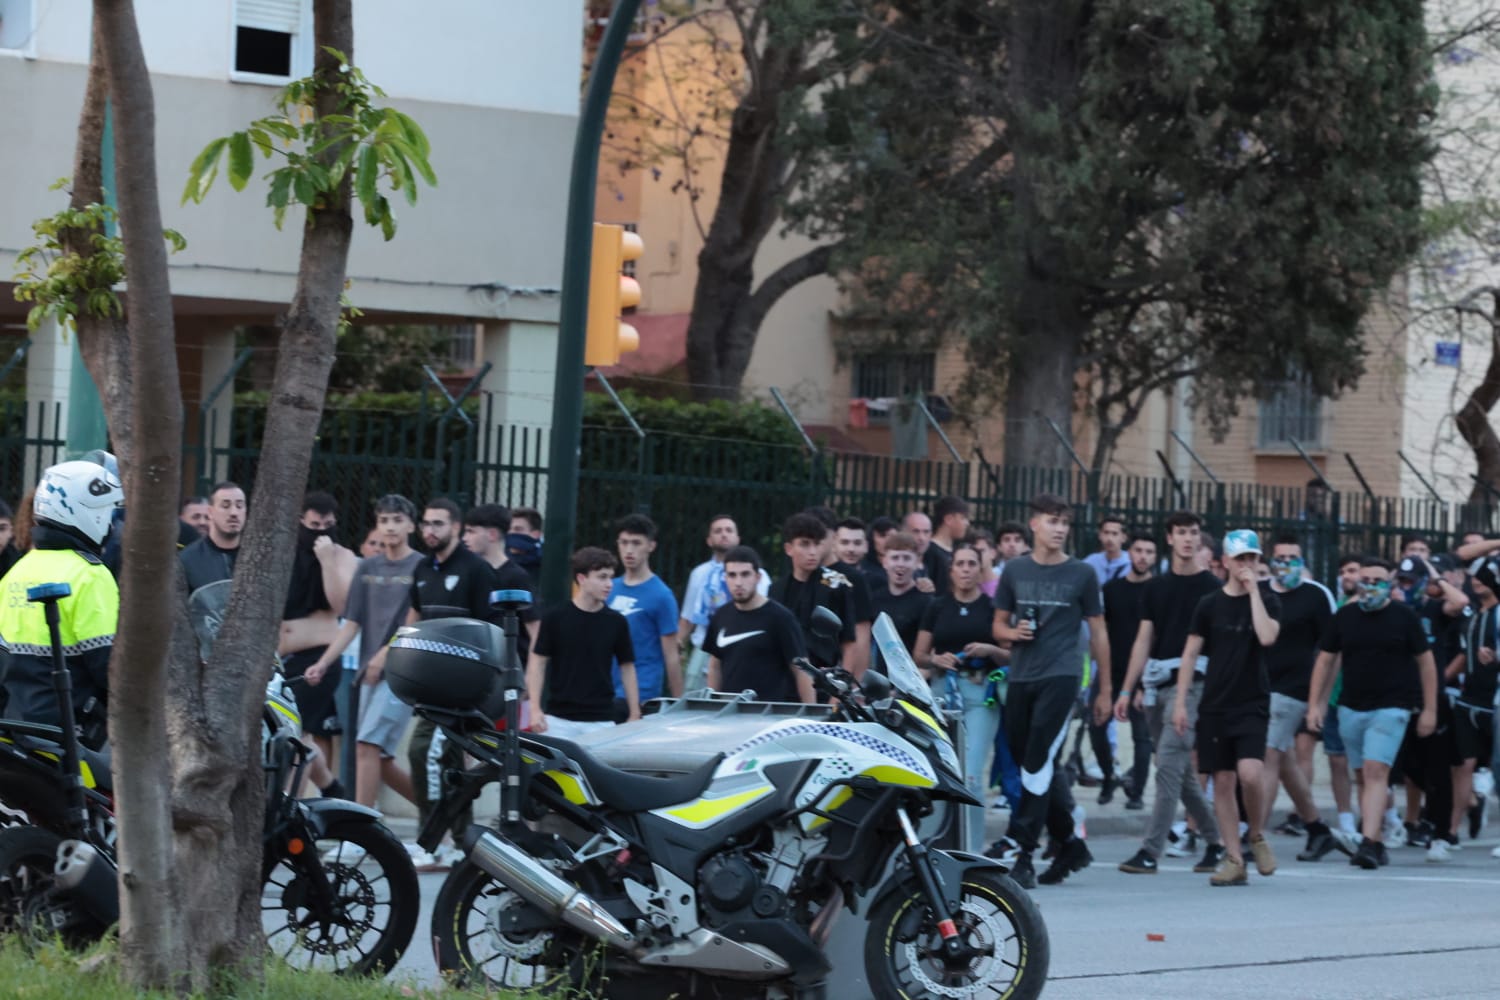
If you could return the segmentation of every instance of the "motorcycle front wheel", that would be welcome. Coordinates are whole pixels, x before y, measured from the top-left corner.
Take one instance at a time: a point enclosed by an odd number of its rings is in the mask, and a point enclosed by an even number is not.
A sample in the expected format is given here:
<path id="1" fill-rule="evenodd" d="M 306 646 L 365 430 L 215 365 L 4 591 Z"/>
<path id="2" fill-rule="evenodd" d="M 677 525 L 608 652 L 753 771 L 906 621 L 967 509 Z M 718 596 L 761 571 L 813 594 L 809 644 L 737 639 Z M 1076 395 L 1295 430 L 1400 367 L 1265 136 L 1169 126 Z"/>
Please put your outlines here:
<path id="1" fill-rule="evenodd" d="M 439 971 L 459 986 L 494 991 L 527 990 L 541 994 L 586 995 L 591 967 L 602 967 L 602 947 L 580 941 L 574 933 L 561 928 L 516 932 L 505 927 L 507 914 L 517 915 L 528 906 L 518 895 L 467 860 L 453 867 L 443 884 L 433 907 L 432 927 Z"/>
<path id="2" fill-rule="evenodd" d="M 394 968 L 413 936 L 420 906 L 420 886 L 410 858 L 401 842 L 382 825 L 371 822 L 346 822 L 332 827 L 327 834 L 295 856 L 285 852 L 270 860 L 262 888 L 263 923 L 269 948 L 286 963 L 298 969 L 326 971 L 342 975 L 386 974 Z M 326 881 L 328 893 L 319 892 L 313 880 L 320 877 Z"/>
<path id="3" fill-rule="evenodd" d="M 915 882 L 883 899 L 870 916 L 865 947 L 865 969 L 870 987 L 877 1000 L 934 1000 L 939 997 L 984 1000 L 1030 1000 L 1039 996 L 1046 981 L 1051 952 L 1046 928 L 1031 897 L 1007 876 L 983 870 L 965 874 L 955 921 L 962 938 L 975 954 L 959 964 L 943 960 L 942 940 L 935 915 Z"/>

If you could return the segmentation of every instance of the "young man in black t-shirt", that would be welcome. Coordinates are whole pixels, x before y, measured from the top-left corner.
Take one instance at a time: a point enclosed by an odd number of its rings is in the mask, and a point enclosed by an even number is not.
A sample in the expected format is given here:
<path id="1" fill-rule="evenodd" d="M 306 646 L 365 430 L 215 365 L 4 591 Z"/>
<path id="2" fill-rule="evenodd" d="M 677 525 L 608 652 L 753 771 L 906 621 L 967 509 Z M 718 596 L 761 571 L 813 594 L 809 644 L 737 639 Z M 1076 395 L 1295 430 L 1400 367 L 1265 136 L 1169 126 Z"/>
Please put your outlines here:
<path id="1" fill-rule="evenodd" d="M 893 531 L 884 539 L 885 553 L 882 559 L 884 572 L 883 583 L 872 595 L 872 612 L 877 616 L 882 613 L 888 614 L 909 653 L 914 649 L 924 614 L 933 596 L 919 591 L 915 585 L 915 573 L 921 564 L 915 537 L 903 531 Z"/>
<path id="2" fill-rule="evenodd" d="M 1298 744 L 1303 738 L 1311 675 L 1321 637 L 1335 609 L 1333 596 L 1324 585 L 1305 577 L 1302 549 L 1296 535 L 1286 533 L 1274 540 L 1270 563 L 1270 589 L 1281 600 L 1280 630 L 1276 643 L 1265 651 L 1264 660 L 1271 688 L 1270 715 L 1266 738 L 1263 802 L 1267 814 L 1262 819 L 1268 825 L 1278 783 L 1284 784 L 1295 807 L 1296 830 L 1308 834 L 1305 849 L 1297 855 L 1299 861 L 1316 861 L 1336 848 L 1352 854 L 1353 838 L 1341 830 L 1332 830 L 1324 824 L 1310 791 L 1311 772 L 1303 770 Z M 1308 756 L 1312 750 L 1310 733 L 1306 733 Z"/>
<path id="3" fill-rule="evenodd" d="M 858 614 L 853 605 L 853 584 L 847 576 L 823 565 L 831 532 L 821 518 L 805 510 L 788 518 L 783 527 L 784 550 L 791 562 L 791 572 L 773 585 L 770 597 L 791 612 L 803 631 L 804 643 L 812 651 L 815 662 L 821 657 L 840 655 L 848 662 L 856 641 L 855 621 Z M 820 651 L 810 628 L 814 610 L 821 606 L 835 613 L 843 623 L 838 639 L 840 649 Z"/>
<path id="4" fill-rule="evenodd" d="M 1180 665 L 1173 712 L 1173 728 L 1182 736 L 1190 729 L 1187 701 L 1200 653 L 1208 657 L 1197 722 L 1196 745 L 1199 772 L 1213 775 L 1216 819 L 1221 830 L 1237 830 L 1239 815 L 1236 786 L 1243 787 L 1251 847 L 1259 874 L 1269 876 L 1277 870 L 1273 851 L 1264 836 L 1263 772 L 1270 694 L 1263 653 L 1279 636 L 1280 598 L 1257 583 L 1261 548 L 1256 532 L 1237 529 L 1226 534 L 1222 554 L 1229 577 L 1221 589 L 1202 598 L 1195 609 Z M 1226 837 L 1226 854 L 1209 880 L 1212 886 L 1234 886 L 1248 883 L 1239 837 Z"/>
<path id="5" fill-rule="evenodd" d="M 758 592 L 761 567 L 760 556 L 748 546 L 737 546 L 724 555 L 724 577 L 732 602 L 719 608 L 709 621 L 704 648 L 709 655 L 708 686 L 715 690 L 729 692 L 755 691 L 758 700 L 811 703 L 815 700 L 810 678 L 792 665 L 794 660 L 807 654 L 801 627 L 789 610 Z"/>
<path id="6" fill-rule="evenodd" d="M 1469 583 L 1475 596 L 1473 614 L 1465 621 L 1464 652 L 1447 667 L 1448 681 L 1456 683 L 1460 672 L 1463 676 L 1461 689 L 1453 705 L 1452 720 L 1455 765 L 1452 770 L 1453 797 L 1452 828 L 1456 834 L 1467 815 L 1471 841 L 1481 834 L 1487 804 L 1483 796 L 1475 796 L 1474 775 L 1477 766 L 1493 767 L 1494 720 L 1497 685 L 1500 679 L 1500 561 L 1492 556 L 1476 565 Z M 1448 841 L 1434 839 L 1427 854 L 1430 861 L 1448 861 L 1453 848 Z M 1500 848 L 1493 855 L 1500 858 Z"/>
<path id="7" fill-rule="evenodd" d="M 1128 670 L 1131 652 L 1144 612 L 1144 586 L 1151 578 L 1157 559 L 1157 543 L 1151 536 L 1139 533 L 1131 536 L 1125 550 L 1130 560 L 1129 571 L 1102 585 L 1104 616 L 1111 653 L 1112 686 L 1119 692 Z M 1134 754 L 1129 784 L 1126 790 L 1126 810 L 1144 809 L 1143 792 L 1149 770 L 1152 744 L 1144 710 L 1129 700 L 1128 715 Z M 1089 731 L 1091 745 L 1105 777 L 1098 800 L 1102 806 L 1111 802 L 1116 787 L 1114 753 L 1109 738 L 1107 725 L 1091 725 Z"/>
<path id="8" fill-rule="evenodd" d="M 527 686 L 531 707 L 531 730 L 571 739 L 614 724 L 613 662 L 618 661 L 620 678 L 626 694 L 628 721 L 641 717 L 634 663 L 634 651 L 626 618 L 606 605 L 619 564 L 612 552 L 590 546 L 574 553 L 570 566 L 578 594 L 570 601 L 544 611 L 527 669 Z"/>
<path id="9" fill-rule="evenodd" d="M 428 553 L 414 568 L 409 623 L 457 616 L 491 620 L 490 595 L 495 588 L 493 568 L 461 543 L 462 517 L 459 506 L 447 497 L 429 500 L 418 526 Z M 419 814 L 419 828 L 424 825 L 434 806 L 441 801 L 445 790 L 443 776 L 446 771 L 463 769 L 463 750 L 450 743 L 431 721 L 421 717 L 414 723 L 408 743 L 408 758 Z M 437 851 L 431 864 L 418 865 L 435 869 L 448 867 L 462 857 L 455 845 Z M 451 831 L 454 845 L 462 844 L 465 832 L 472 821 L 472 810 L 468 809 L 455 818 Z"/>
<path id="10" fill-rule="evenodd" d="M 869 663 L 872 635 L 871 589 L 857 562 L 863 554 L 864 523 L 857 519 L 839 520 L 834 512 L 826 506 L 813 506 L 804 511 L 822 521 L 826 529 L 822 565 L 824 579 L 832 581 L 841 576 L 842 582 L 834 582 L 834 586 L 848 586 L 847 605 L 853 620 L 854 640 L 852 645 L 845 647 L 841 666 L 857 677 L 862 676 Z"/>
<path id="11" fill-rule="evenodd" d="M 1326 630 L 1311 682 L 1307 724 L 1314 732 L 1321 729 L 1331 689 L 1341 675 L 1343 681 L 1337 710 L 1341 735 L 1350 762 L 1363 776 L 1360 806 L 1363 838 L 1351 863 L 1367 870 L 1388 863 L 1382 821 L 1391 771 L 1415 708 L 1421 706 L 1415 725 L 1419 738 L 1432 734 L 1437 722 L 1437 674 L 1429 645 L 1416 613 L 1408 606 L 1391 600 L 1393 566 L 1380 558 L 1367 557 L 1361 561 L 1359 599 L 1339 609 Z"/>
<path id="12" fill-rule="evenodd" d="M 1167 540 L 1171 553 L 1170 571 L 1143 584 L 1141 621 L 1115 711 L 1116 720 L 1126 721 L 1137 696 L 1141 698 L 1155 751 L 1156 772 L 1155 799 L 1142 848 L 1118 868 L 1130 874 L 1155 874 L 1180 800 L 1207 847 L 1194 871 L 1202 873 L 1212 872 L 1223 857 L 1218 828 L 1192 764 L 1194 733 L 1179 734 L 1167 723 L 1191 618 L 1199 600 L 1222 585 L 1213 573 L 1198 568 L 1201 542 L 1201 519 L 1191 512 L 1178 511 L 1167 519 Z M 1195 719 L 1201 687 L 1201 671 L 1208 664 L 1202 658 L 1186 695 L 1190 722 Z M 1143 694 L 1136 694 L 1137 684 L 1144 684 Z"/>

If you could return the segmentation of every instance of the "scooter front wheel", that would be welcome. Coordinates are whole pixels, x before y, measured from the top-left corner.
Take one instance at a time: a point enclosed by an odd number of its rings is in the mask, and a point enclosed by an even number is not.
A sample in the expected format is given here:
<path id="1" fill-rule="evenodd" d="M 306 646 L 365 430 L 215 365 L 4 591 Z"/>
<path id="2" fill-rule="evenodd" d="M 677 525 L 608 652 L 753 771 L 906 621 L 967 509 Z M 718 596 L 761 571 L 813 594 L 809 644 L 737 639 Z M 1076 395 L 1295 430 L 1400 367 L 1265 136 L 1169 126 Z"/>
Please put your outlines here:
<path id="1" fill-rule="evenodd" d="M 954 920 L 967 953 L 956 961 L 945 956 L 941 931 L 923 892 L 914 883 L 882 900 L 870 916 L 865 947 L 866 976 L 876 1000 L 923 1000 L 954 997 L 995 1000 L 1030 1000 L 1039 996 L 1046 982 L 1050 954 L 1049 939 L 1039 911 L 1029 895 L 1007 876 L 989 871 L 971 871 L 964 876 Z"/>

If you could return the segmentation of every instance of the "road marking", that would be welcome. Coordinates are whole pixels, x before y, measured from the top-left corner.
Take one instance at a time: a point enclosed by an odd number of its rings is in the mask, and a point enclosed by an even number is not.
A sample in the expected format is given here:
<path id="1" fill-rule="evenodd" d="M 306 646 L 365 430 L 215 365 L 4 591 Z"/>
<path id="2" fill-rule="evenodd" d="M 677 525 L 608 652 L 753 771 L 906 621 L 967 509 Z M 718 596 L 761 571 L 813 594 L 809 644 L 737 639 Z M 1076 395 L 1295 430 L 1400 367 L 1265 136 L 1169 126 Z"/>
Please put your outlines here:
<path id="1" fill-rule="evenodd" d="M 1500 950 L 1500 946 L 1488 944 L 1441 948 L 1309 956 L 1301 958 L 1272 959 L 1250 962 L 1171 967 L 1128 971 L 1088 973 L 1047 977 L 1049 982 L 1088 980 L 1229 970 L 1342 962 L 1376 958 L 1416 957 L 1485 952 Z"/>
<path id="2" fill-rule="evenodd" d="M 1388 873 L 1336 873 L 1329 871 L 1320 872 L 1306 868 L 1279 867 L 1275 876 L 1252 878 L 1252 883 L 1278 877 L 1294 879 L 1365 882 L 1373 884 L 1377 882 L 1402 882 L 1493 886 L 1500 883 L 1500 872 L 1490 876 L 1463 877 L 1439 875 L 1407 875 Z M 1158 871 L 1182 874 L 1193 874 L 1191 867 L 1160 866 Z"/>

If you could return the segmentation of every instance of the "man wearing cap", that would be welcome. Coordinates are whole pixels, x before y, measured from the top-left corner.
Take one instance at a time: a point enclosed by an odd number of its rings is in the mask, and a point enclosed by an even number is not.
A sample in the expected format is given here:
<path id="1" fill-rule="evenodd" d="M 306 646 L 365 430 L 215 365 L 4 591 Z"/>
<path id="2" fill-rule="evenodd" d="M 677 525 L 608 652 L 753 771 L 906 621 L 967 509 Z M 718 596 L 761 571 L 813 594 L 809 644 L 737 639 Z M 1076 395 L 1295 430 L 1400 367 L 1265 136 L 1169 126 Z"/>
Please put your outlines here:
<path id="1" fill-rule="evenodd" d="M 1240 817 L 1235 787 L 1242 785 L 1252 850 L 1259 874 L 1270 877 L 1277 869 L 1274 855 L 1262 829 L 1265 816 L 1263 771 L 1271 691 L 1263 652 L 1279 638 L 1281 601 L 1269 588 L 1262 589 L 1257 580 L 1261 549 L 1257 533 L 1242 529 L 1228 532 L 1223 541 L 1223 558 L 1227 574 L 1224 586 L 1200 600 L 1194 612 L 1180 666 L 1172 724 L 1180 735 L 1189 729 L 1188 695 L 1198 655 L 1207 654 L 1208 663 L 1198 709 L 1196 747 L 1199 772 L 1213 775 L 1215 816 L 1221 831 L 1235 831 Z M 1245 885 L 1248 881 L 1239 838 L 1225 834 L 1225 856 L 1209 879 L 1213 886 Z"/>

